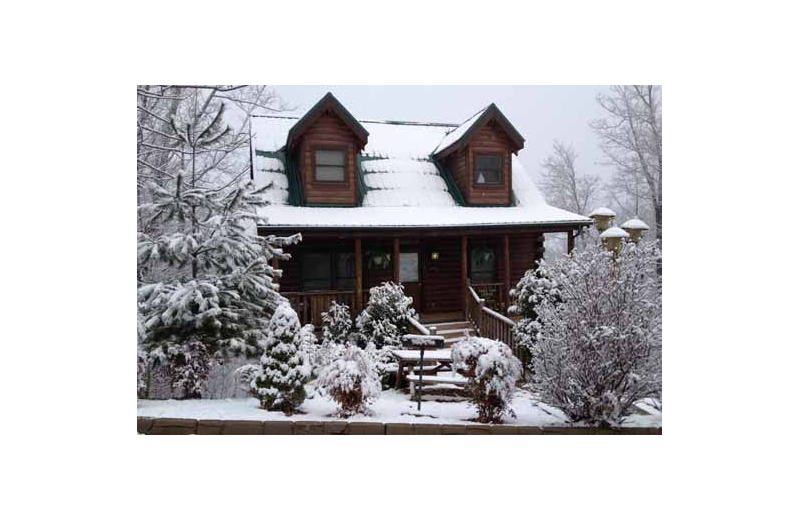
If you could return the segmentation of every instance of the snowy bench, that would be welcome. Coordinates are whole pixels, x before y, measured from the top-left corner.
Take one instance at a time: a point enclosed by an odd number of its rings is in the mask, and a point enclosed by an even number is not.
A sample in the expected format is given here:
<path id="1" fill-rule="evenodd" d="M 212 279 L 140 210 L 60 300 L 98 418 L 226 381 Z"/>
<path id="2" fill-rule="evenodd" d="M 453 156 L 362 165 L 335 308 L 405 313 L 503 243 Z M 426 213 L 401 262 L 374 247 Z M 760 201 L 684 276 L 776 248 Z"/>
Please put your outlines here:
<path id="1" fill-rule="evenodd" d="M 402 385 L 403 378 L 407 367 L 409 371 L 411 371 L 419 368 L 420 350 L 402 349 L 397 350 L 393 350 L 392 354 L 397 361 L 398 367 L 397 369 L 395 386 L 399 389 Z M 433 364 L 423 365 L 422 369 L 423 373 L 438 372 L 446 368 L 449 368 L 452 363 L 452 349 L 439 349 L 431 350 L 423 349 L 423 363 L 431 363 Z"/>
<path id="2" fill-rule="evenodd" d="M 410 392 L 412 398 L 413 398 L 417 390 L 418 385 L 424 386 L 429 385 L 448 384 L 460 387 L 466 386 L 468 379 L 458 374 L 448 375 L 427 375 L 423 372 L 422 376 L 417 372 L 413 372 L 409 374 Z M 421 391 L 422 387 L 418 390 Z"/>

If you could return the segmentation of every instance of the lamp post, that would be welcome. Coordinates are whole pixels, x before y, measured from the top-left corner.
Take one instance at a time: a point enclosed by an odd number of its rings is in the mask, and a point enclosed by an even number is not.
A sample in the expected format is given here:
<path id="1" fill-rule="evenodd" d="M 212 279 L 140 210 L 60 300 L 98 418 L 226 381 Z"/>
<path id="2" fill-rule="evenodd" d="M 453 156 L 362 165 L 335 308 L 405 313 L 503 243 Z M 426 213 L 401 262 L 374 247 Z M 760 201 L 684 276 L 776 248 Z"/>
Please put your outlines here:
<path id="1" fill-rule="evenodd" d="M 600 235 L 604 248 L 609 251 L 617 253 L 622 244 L 622 240 L 630 238 L 629 233 L 622 229 L 616 226 L 607 229 L 602 233 Z"/>
<path id="2" fill-rule="evenodd" d="M 641 239 L 643 234 L 650 229 L 648 225 L 644 222 L 638 219 L 633 218 L 627 221 L 622 225 L 622 229 L 629 233 L 631 242 L 638 243 Z"/>
<path id="3" fill-rule="evenodd" d="M 601 207 L 594 210 L 593 212 L 588 216 L 594 220 L 595 226 L 600 232 L 606 231 L 610 226 L 612 220 L 616 217 L 616 213 L 610 209 L 605 207 Z"/>

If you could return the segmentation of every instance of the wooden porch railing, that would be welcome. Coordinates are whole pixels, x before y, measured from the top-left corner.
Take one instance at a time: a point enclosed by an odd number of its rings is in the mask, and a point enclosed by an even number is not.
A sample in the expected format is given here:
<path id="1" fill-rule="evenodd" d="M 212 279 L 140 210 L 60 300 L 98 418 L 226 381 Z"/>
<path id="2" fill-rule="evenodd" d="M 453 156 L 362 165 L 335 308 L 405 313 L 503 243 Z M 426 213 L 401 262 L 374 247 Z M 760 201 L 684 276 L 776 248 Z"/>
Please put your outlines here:
<path id="1" fill-rule="evenodd" d="M 316 327 L 322 327 L 322 318 L 321 313 L 328 311 L 331 303 L 335 301 L 346 305 L 351 308 L 351 313 L 355 313 L 355 293 L 352 291 L 328 291 L 326 292 L 290 292 L 282 293 L 289 301 L 292 307 L 297 313 L 301 324 L 312 324 Z"/>
<path id="2" fill-rule="evenodd" d="M 479 298 L 483 299 L 486 306 L 501 313 L 505 312 L 508 307 L 508 292 L 505 283 L 473 283 L 471 285 Z"/>
<path id="3" fill-rule="evenodd" d="M 437 327 L 432 325 L 429 329 L 420 323 L 420 322 L 413 318 L 410 318 L 409 321 L 412 329 L 416 330 L 417 335 L 418 334 L 427 336 L 430 335 L 434 336 L 437 335 Z"/>
<path id="4" fill-rule="evenodd" d="M 510 347 L 515 356 L 521 358 L 521 353 L 517 348 L 514 341 L 514 330 L 515 324 L 513 320 L 486 306 L 486 300 L 480 297 L 473 286 L 469 284 L 468 293 L 467 318 L 475 328 L 479 336 L 488 338 L 503 342 Z"/>

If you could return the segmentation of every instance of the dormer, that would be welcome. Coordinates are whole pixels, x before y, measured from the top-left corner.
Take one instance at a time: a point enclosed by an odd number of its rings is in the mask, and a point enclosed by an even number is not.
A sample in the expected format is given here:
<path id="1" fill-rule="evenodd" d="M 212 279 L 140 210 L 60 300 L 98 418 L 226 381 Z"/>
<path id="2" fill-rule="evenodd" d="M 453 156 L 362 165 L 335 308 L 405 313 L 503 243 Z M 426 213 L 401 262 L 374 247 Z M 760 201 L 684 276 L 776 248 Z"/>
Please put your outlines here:
<path id="1" fill-rule="evenodd" d="M 433 153 L 434 158 L 446 165 L 467 204 L 472 205 L 507 206 L 512 204 L 512 180 L 511 153 L 516 154 L 524 147 L 524 139 L 497 107 L 491 104 L 448 133 Z"/>
<path id="2" fill-rule="evenodd" d="M 285 149 L 287 156 L 294 157 L 298 165 L 299 173 L 305 204 L 314 205 L 357 206 L 358 197 L 356 157 L 366 145 L 369 133 L 331 93 L 327 94 L 311 108 L 288 132 Z"/>

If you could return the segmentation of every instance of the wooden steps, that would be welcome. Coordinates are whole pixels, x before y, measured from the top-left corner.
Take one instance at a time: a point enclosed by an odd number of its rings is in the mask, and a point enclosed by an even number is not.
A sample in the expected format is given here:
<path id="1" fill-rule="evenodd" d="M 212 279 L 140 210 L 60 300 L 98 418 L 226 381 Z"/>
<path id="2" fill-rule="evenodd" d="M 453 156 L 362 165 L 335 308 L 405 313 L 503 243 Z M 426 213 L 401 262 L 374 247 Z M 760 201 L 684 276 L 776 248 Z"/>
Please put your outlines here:
<path id="1" fill-rule="evenodd" d="M 451 346 L 462 339 L 465 335 L 472 336 L 476 336 L 477 335 L 472 324 L 466 321 L 449 321 L 451 322 L 435 323 L 430 323 L 425 325 L 430 329 L 432 327 L 436 327 L 436 334 L 443 337 L 446 346 Z"/>

